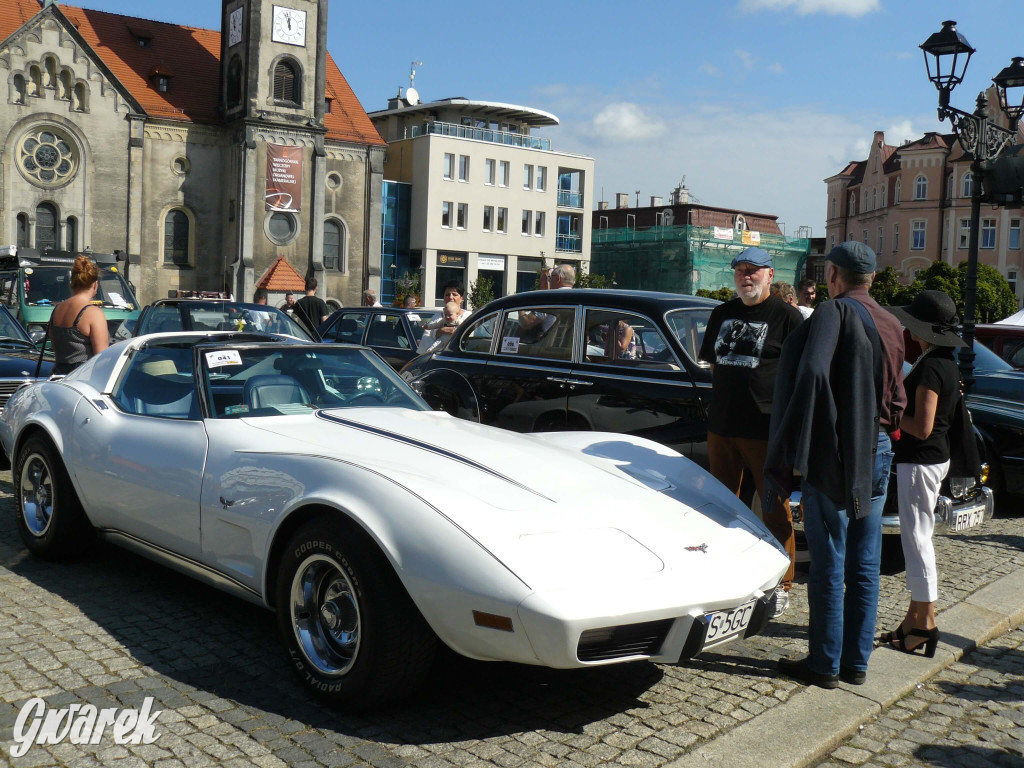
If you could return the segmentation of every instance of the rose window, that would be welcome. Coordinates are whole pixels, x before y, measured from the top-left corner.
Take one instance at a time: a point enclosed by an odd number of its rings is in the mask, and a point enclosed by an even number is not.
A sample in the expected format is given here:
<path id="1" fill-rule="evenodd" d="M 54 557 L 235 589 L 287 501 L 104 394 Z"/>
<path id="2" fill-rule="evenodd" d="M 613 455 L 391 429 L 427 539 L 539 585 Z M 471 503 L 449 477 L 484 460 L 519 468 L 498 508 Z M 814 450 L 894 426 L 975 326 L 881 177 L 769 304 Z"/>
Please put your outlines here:
<path id="1" fill-rule="evenodd" d="M 58 186 L 70 181 L 77 171 L 77 157 L 71 143 L 52 129 L 42 129 L 29 133 L 20 144 L 19 159 L 21 171 L 31 179 L 47 186 Z"/>

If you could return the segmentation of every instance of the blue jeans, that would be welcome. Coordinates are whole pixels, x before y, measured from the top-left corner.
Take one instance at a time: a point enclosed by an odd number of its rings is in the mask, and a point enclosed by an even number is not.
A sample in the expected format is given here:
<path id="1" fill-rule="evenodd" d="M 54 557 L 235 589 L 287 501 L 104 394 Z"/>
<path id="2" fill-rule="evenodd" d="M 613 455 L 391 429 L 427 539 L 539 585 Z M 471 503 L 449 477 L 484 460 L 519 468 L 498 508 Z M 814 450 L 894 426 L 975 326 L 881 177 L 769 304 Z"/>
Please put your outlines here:
<path id="1" fill-rule="evenodd" d="M 805 533 L 810 557 L 808 584 L 809 626 L 808 630 L 809 668 L 819 674 L 837 674 L 840 669 L 866 671 L 872 649 L 877 612 L 881 550 L 881 522 L 893 453 L 888 435 L 879 433 L 873 477 L 871 513 L 862 519 L 849 518 L 845 509 L 805 482 L 802 488 Z"/>

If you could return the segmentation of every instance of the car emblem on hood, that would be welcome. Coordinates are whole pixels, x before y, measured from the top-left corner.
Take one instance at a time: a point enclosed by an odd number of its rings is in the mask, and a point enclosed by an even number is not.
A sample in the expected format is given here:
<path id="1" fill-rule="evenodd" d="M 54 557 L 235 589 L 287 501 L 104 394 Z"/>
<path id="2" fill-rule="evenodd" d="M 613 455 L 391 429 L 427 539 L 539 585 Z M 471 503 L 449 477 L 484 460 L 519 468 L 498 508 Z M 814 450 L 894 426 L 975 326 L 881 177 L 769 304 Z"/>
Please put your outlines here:
<path id="1" fill-rule="evenodd" d="M 708 550 L 708 546 L 705 542 L 701 544 L 696 546 L 689 546 L 685 547 L 685 551 L 696 552 L 701 552 L 707 554 Z"/>

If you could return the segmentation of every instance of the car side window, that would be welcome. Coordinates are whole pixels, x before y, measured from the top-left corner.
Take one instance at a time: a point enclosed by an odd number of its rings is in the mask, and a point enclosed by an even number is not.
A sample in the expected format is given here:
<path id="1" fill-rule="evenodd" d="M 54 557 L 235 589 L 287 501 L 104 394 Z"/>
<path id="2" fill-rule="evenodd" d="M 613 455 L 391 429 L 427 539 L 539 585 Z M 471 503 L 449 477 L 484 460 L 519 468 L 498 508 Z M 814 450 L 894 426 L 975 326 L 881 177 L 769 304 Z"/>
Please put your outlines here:
<path id="1" fill-rule="evenodd" d="M 367 312 L 343 312 L 332 326 L 326 332 L 325 341 L 331 341 L 341 343 L 358 344 L 362 343 L 363 332 L 367 317 Z"/>
<path id="2" fill-rule="evenodd" d="M 679 370 L 677 360 L 663 334 L 651 319 L 634 313 L 610 310 L 587 309 L 585 319 L 585 342 L 584 361 L 595 363 L 655 367 L 663 369 Z"/>
<path id="3" fill-rule="evenodd" d="M 0 301 L 8 307 L 15 307 L 18 303 L 18 299 L 16 287 L 17 285 L 17 273 L 4 273 L 0 275 Z"/>
<path id="4" fill-rule="evenodd" d="M 470 318 L 468 328 L 461 338 L 460 345 L 460 351 L 474 353 L 489 353 L 493 337 L 495 324 L 498 317 L 497 313 L 478 318 Z"/>
<path id="5" fill-rule="evenodd" d="M 520 357 L 531 357 L 570 361 L 572 357 L 576 312 L 574 307 L 546 307 L 512 310 L 505 313 L 497 352 L 499 356 Z"/>
<path id="6" fill-rule="evenodd" d="M 379 314 L 370 317 L 365 344 L 369 346 L 375 346 L 391 348 L 410 349 L 411 345 L 409 338 L 398 315 Z"/>
<path id="7" fill-rule="evenodd" d="M 1003 356 L 1008 362 L 1016 368 L 1024 368 L 1024 342 L 1004 341 L 1004 351 Z"/>
<path id="8" fill-rule="evenodd" d="M 665 317 L 669 326 L 691 362 L 700 367 L 708 367 L 707 363 L 699 360 L 699 353 L 711 314 L 711 308 L 698 308 L 700 309 L 674 310 Z"/>
<path id="9" fill-rule="evenodd" d="M 131 414 L 176 419 L 198 419 L 198 410 L 193 376 L 192 349 L 182 346 L 172 347 L 150 347 L 139 350 L 134 356 L 127 371 L 112 394 L 112 398 L 121 410 Z"/>

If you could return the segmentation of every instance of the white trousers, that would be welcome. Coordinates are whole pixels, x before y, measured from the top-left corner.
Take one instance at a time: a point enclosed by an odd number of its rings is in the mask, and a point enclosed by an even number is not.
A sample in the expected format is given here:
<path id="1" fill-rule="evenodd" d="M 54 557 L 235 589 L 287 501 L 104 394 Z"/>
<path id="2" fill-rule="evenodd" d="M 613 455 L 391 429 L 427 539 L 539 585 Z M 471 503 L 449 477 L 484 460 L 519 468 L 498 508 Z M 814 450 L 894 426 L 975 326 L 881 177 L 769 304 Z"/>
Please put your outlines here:
<path id="1" fill-rule="evenodd" d="M 935 524 L 934 511 L 942 482 L 949 469 L 949 460 L 941 464 L 897 464 L 898 500 L 901 540 L 905 557 L 906 585 L 914 601 L 934 603 L 937 599 L 937 573 L 934 549 L 932 539 Z"/>

